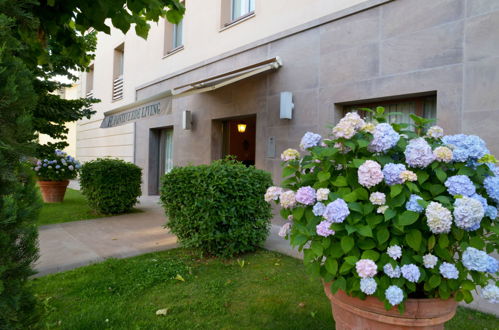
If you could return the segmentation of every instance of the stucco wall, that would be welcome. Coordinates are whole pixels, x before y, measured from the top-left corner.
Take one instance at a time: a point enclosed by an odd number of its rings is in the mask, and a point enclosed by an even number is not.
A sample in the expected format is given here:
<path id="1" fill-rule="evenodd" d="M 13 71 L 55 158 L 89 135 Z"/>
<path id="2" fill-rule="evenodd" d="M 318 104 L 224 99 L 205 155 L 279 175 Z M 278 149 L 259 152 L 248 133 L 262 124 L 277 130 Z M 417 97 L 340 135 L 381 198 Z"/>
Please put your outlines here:
<path id="1" fill-rule="evenodd" d="M 359 3 L 366 0 L 316 0 L 308 2 L 297 0 L 274 0 L 270 1 L 256 0 L 254 17 L 226 29 L 221 29 L 221 1 L 189 0 L 187 4 L 187 8 L 183 23 L 184 29 L 184 50 L 164 58 L 164 36 L 165 22 L 153 23 L 147 41 L 135 35 L 133 29 L 124 36 L 119 30 L 113 29 L 111 35 L 99 33 L 94 69 L 94 96 L 102 101 L 93 108 L 98 112 L 89 120 L 85 119 L 78 122 L 77 126 L 78 134 L 77 153 L 81 160 L 85 161 L 100 157 L 117 157 L 133 162 L 133 148 L 134 128 L 133 124 L 104 130 L 98 129 L 105 111 L 133 102 L 136 94 L 135 88 L 153 80 L 249 43 Z M 123 42 L 125 43 L 124 69 L 124 98 L 112 103 L 113 50 Z M 82 74 L 82 86 L 86 86 L 86 74 Z M 84 87 L 81 96 L 85 95 Z"/>
<path id="2" fill-rule="evenodd" d="M 496 128 L 499 111 L 499 43 L 497 34 L 483 32 L 497 30 L 499 7 L 493 1 L 473 0 L 405 0 L 392 2 L 259 46 L 139 90 L 138 99 L 144 98 L 187 81 L 193 81 L 214 74 L 279 55 L 285 64 L 278 71 L 258 76 L 212 92 L 174 99 L 172 115 L 137 122 L 136 143 L 136 163 L 146 168 L 150 156 L 147 149 L 149 127 L 174 126 L 174 161 L 176 165 L 206 163 L 218 157 L 221 142 L 216 120 L 247 114 L 257 114 L 257 137 L 256 166 L 272 172 L 275 182 L 280 182 L 279 153 L 286 148 L 297 146 L 302 135 L 308 130 L 328 135 L 327 123 L 335 123 L 344 103 L 396 96 L 407 96 L 420 93 L 433 92 L 437 95 L 437 123 L 444 127 L 447 133 L 477 133 L 486 140 L 492 152 L 499 154 L 499 135 Z M 295 108 L 293 120 L 279 120 L 279 95 L 281 91 L 293 91 Z M 181 130 L 181 114 L 184 109 L 193 111 L 194 125 L 191 131 Z M 267 139 L 275 136 L 277 149 L 277 158 L 265 158 Z M 147 172 L 143 180 L 147 183 Z"/>

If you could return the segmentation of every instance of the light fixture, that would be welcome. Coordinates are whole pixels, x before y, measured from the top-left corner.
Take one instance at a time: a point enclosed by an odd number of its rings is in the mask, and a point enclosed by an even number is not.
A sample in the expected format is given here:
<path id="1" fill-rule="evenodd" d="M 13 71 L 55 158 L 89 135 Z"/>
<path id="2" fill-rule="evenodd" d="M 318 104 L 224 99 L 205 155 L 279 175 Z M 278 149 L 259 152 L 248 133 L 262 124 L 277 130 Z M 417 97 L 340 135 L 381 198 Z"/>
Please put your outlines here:
<path id="1" fill-rule="evenodd" d="M 242 122 L 242 123 L 237 124 L 237 129 L 239 133 L 244 133 L 246 131 L 246 127 L 247 127 L 246 123 Z"/>

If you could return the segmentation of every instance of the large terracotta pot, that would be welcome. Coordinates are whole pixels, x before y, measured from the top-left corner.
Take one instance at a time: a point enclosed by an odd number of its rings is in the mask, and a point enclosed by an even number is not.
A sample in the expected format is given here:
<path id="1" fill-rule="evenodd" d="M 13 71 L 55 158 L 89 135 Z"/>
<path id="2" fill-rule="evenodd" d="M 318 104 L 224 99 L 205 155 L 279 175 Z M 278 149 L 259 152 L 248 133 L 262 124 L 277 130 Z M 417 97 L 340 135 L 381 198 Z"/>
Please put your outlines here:
<path id="1" fill-rule="evenodd" d="M 396 308 L 386 311 L 384 304 L 375 297 L 368 297 L 364 300 L 354 297 L 350 297 L 343 290 L 338 290 L 336 294 L 332 294 L 330 287 L 331 283 L 324 283 L 324 290 L 331 302 L 333 315 L 336 325 L 336 330 L 357 329 L 384 329 L 444 329 L 444 323 L 451 319 L 456 314 L 457 302 L 452 299 L 443 300 L 441 299 L 407 299 L 405 312 L 401 315 Z"/>
<path id="2" fill-rule="evenodd" d="M 39 186 L 42 193 L 42 196 L 45 203 L 55 203 L 63 201 L 67 186 L 69 183 L 68 179 L 63 181 L 38 181 Z"/>

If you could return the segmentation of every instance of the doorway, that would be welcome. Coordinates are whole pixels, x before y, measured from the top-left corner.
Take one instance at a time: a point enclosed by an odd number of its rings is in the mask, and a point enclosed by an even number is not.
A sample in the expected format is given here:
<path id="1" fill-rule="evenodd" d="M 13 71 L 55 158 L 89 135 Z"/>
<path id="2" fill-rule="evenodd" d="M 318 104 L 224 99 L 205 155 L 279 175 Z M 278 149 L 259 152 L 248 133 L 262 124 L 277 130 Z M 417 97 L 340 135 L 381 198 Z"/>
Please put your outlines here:
<path id="1" fill-rule="evenodd" d="M 150 132 L 150 145 L 149 168 L 149 178 L 148 183 L 150 195 L 158 195 L 160 191 L 160 187 L 161 177 L 166 173 L 170 172 L 173 168 L 173 128 L 163 128 L 159 129 L 152 129 Z"/>
<path id="2" fill-rule="evenodd" d="M 230 155 L 235 157 L 239 161 L 248 166 L 255 165 L 256 128 L 256 115 L 251 116 L 225 120 L 223 123 L 223 157 Z"/>

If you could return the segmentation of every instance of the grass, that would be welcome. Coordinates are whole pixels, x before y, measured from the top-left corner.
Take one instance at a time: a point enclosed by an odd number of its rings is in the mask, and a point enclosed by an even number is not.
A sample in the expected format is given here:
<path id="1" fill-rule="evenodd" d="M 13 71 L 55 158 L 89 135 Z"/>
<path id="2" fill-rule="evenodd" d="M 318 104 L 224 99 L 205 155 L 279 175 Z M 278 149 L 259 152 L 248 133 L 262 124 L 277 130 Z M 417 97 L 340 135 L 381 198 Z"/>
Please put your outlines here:
<path id="1" fill-rule="evenodd" d="M 37 223 L 38 226 L 82 220 L 106 217 L 111 215 L 102 214 L 92 209 L 88 204 L 85 198 L 80 191 L 68 188 L 65 195 L 64 201 L 61 203 L 44 203 Z M 137 209 L 133 209 L 132 212 L 141 212 Z"/>
<path id="2" fill-rule="evenodd" d="M 50 275 L 32 280 L 33 288 L 43 303 L 46 316 L 41 328 L 70 329 L 331 329 L 333 324 L 330 305 L 324 294 L 319 280 L 310 278 L 306 273 L 301 261 L 276 253 L 262 250 L 239 258 L 227 260 L 204 258 L 192 251 L 181 248 L 127 259 L 112 259 L 105 262 L 58 274 Z M 458 315 L 446 325 L 448 329 L 499 329 L 499 320 L 493 316 L 459 307 Z M 156 311 L 166 309 L 166 315 L 156 315 Z"/>

